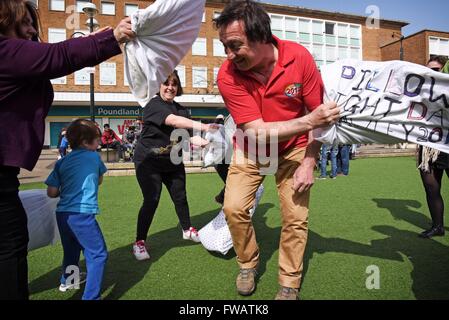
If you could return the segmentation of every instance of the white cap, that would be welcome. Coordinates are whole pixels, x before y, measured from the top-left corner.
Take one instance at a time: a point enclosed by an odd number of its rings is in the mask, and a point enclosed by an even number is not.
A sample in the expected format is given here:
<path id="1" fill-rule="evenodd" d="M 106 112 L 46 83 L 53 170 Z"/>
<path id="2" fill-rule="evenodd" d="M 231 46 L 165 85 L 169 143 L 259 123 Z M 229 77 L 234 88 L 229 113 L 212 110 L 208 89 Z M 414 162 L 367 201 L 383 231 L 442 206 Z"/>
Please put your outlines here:
<path id="1" fill-rule="evenodd" d="M 216 119 L 224 119 L 224 115 L 220 114 L 219 113 L 216 117 Z"/>

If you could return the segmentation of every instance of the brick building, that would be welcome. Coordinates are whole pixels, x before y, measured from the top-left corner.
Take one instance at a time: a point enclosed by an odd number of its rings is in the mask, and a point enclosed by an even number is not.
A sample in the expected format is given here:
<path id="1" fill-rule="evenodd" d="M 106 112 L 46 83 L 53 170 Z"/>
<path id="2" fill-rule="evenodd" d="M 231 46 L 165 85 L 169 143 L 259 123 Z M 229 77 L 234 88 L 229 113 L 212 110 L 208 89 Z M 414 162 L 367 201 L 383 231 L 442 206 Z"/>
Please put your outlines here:
<path id="1" fill-rule="evenodd" d="M 403 60 L 422 65 L 426 64 L 430 57 L 441 55 L 449 57 L 449 32 L 429 30 L 423 30 L 402 39 L 403 55 Z M 400 59 L 399 53 L 401 46 L 401 41 L 400 39 L 386 45 L 381 46 L 382 58 L 383 61 Z"/>
<path id="2" fill-rule="evenodd" d="M 368 60 L 383 60 L 385 45 L 391 43 L 393 34 L 401 34 L 401 29 L 408 24 L 402 21 L 380 20 L 379 25 L 372 29 L 370 20 L 363 16 L 303 8 L 299 7 L 264 4 L 271 17 L 273 33 L 280 38 L 298 42 L 305 46 L 314 56 L 318 66 L 333 62 L 343 58 L 352 58 Z M 219 0 L 207 0 L 202 24 L 198 37 L 190 51 L 177 67 L 184 89 L 184 94 L 176 100 L 191 110 L 192 117 L 198 119 L 212 119 L 219 113 L 227 114 L 223 101 L 215 84 L 216 75 L 221 64 L 226 58 L 223 47 L 213 26 L 212 19 L 219 14 L 227 1 Z M 109 123 L 119 133 L 125 125 L 137 117 L 141 109 L 130 93 L 124 74 L 123 56 L 117 56 L 95 68 L 95 91 L 96 121 L 100 124 Z M 52 80 L 55 91 L 55 99 L 47 120 L 45 146 L 55 146 L 60 129 L 76 117 L 89 117 L 89 70 L 81 70 L 69 76 Z M 38 0 L 37 2 L 42 24 L 43 40 L 49 42 L 58 42 L 72 37 L 75 32 L 89 33 L 84 23 L 88 18 L 81 12 L 87 1 L 73 0 Z M 139 8 L 144 8 L 154 1 L 120 0 L 92 0 L 100 12 L 95 18 L 101 26 L 115 26 L 119 21 Z"/>

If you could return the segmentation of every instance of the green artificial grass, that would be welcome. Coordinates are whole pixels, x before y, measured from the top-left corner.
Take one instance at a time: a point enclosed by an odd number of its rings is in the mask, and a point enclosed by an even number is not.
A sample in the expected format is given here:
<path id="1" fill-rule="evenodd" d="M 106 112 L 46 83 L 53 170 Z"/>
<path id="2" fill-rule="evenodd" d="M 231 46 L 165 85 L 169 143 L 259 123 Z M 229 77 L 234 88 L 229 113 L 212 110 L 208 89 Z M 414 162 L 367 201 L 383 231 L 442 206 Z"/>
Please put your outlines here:
<path id="1" fill-rule="evenodd" d="M 304 277 L 300 295 L 302 299 L 449 299 L 449 232 L 443 237 L 426 240 L 416 236 L 431 223 L 419 173 L 412 158 L 385 158 L 381 159 L 358 159 L 350 162 L 350 175 L 332 180 L 317 180 L 312 190 L 310 203 L 309 236 L 304 263 Z M 131 249 L 135 236 L 136 220 L 142 197 L 135 177 L 106 177 L 100 189 L 100 203 L 101 213 L 98 217 L 109 251 L 109 258 L 103 286 L 103 299 L 242 299 L 273 299 L 278 289 L 278 244 L 281 228 L 277 193 L 272 176 L 265 178 L 265 193 L 253 219 L 260 250 L 260 275 L 256 292 L 250 297 L 241 297 L 236 292 L 235 283 L 238 267 L 232 250 L 225 256 L 207 251 L 199 244 L 183 240 L 174 207 L 165 188 L 147 240 L 152 260 L 139 262 L 134 259 Z M 61 293 L 57 290 L 62 254 L 61 244 L 35 250 L 29 254 L 29 278 L 31 299 L 80 299 L 83 290 Z M 217 174 L 192 174 L 187 176 L 187 190 L 193 225 L 199 229 L 215 217 L 220 209 L 213 199 L 223 185 Z M 380 275 L 380 289 L 367 289 L 366 283 L 371 274 L 366 271 L 371 266 L 377 267 Z M 444 176 L 442 194 L 449 207 L 449 180 Z M 26 184 L 21 189 L 45 188 L 44 184 Z"/>

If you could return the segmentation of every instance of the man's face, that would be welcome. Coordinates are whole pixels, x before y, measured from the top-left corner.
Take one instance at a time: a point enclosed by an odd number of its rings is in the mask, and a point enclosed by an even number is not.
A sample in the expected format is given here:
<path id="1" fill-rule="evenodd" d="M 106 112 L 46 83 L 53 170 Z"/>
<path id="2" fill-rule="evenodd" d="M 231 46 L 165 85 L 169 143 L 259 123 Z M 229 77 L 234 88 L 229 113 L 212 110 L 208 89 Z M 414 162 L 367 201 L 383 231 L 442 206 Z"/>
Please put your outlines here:
<path id="1" fill-rule="evenodd" d="M 235 66 L 239 71 L 247 71 L 255 67 L 260 61 L 261 52 L 259 50 L 260 43 L 249 42 L 246 36 L 243 21 L 234 21 L 227 25 L 220 28 L 219 33 L 220 41 L 223 43 L 227 57 Z"/>

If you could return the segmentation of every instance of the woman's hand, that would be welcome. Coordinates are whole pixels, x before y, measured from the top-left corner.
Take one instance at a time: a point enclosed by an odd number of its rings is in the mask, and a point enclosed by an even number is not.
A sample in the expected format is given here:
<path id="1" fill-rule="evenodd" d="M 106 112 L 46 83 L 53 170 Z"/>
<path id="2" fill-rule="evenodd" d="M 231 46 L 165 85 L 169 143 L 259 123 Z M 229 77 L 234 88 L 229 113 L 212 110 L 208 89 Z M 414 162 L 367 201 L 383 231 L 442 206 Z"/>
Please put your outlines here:
<path id="1" fill-rule="evenodd" d="M 124 19 L 120 21 L 120 22 L 114 30 L 114 35 L 116 39 L 120 44 L 123 43 L 133 40 L 136 36 L 136 34 L 132 31 L 131 24 L 131 19 L 132 18 L 128 17 Z"/>

